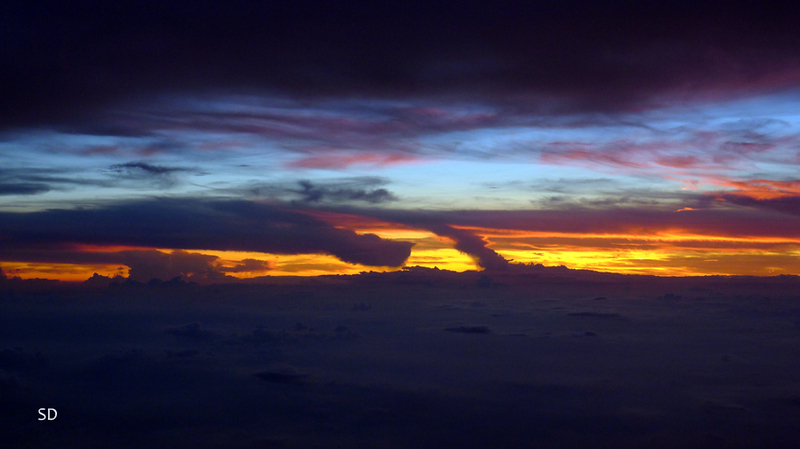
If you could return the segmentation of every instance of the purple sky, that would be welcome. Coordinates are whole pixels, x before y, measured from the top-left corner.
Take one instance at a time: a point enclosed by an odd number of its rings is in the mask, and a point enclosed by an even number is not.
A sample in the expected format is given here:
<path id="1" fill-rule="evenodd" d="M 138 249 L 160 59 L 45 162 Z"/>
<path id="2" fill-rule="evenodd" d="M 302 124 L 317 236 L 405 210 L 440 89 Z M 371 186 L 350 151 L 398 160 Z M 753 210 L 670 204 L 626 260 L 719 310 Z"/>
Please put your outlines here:
<path id="1" fill-rule="evenodd" d="M 263 254 L 259 267 L 268 267 L 276 255 L 323 254 L 360 267 L 399 267 L 439 239 L 485 268 L 502 259 L 571 265 L 581 251 L 605 270 L 635 272 L 637 264 L 669 273 L 742 274 L 732 267 L 743 262 L 752 274 L 798 273 L 800 201 L 800 32 L 790 11 L 757 3 L 720 6 L 706 2 L 653 2 L 631 5 L 618 2 L 203 2 L 7 2 L 0 18 L 0 240 L 7 263 L 118 264 L 133 269 L 130 254 L 110 249 L 107 256 L 78 254 L 75 244 L 194 251 L 244 251 Z M 331 218 L 344 213 L 430 234 L 426 244 L 387 232 L 369 237 L 367 225 L 347 228 Z M 658 250 L 660 256 L 620 253 L 612 238 L 642 239 L 635 251 Z M 730 240 L 703 251 L 694 243 L 664 244 L 677 233 L 687 242 Z M 497 237 L 500 231 L 517 234 L 517 239 Z M 587 241 L 604 234 L 605 243 Z M 554 237 L 574 239 L 556 244 Z"/>

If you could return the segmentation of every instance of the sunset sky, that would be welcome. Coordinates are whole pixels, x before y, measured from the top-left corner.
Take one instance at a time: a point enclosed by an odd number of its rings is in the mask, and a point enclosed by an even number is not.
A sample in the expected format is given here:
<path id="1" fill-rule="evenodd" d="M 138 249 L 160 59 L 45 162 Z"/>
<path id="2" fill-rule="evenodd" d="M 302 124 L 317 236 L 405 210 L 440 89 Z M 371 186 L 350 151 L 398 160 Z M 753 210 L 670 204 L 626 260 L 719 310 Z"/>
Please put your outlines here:
<path id="1" fill-rule="evenodd" d="M 135 2 L 10 2 L 2 15 L 0 58 L 0 265 L 6 276 L 84 281 L 94 273 L 143 280 L 181 276 L 203 283 L 269 275 L 346 274 L 419 265 L 454 270 L 505 270 L 509 262 L 623 273 L 667 275 L 759 275 L 800 274 L 800 30 L 793 15 L 756 5 L 718 7 L 696 2 L 397 2 Z"/>

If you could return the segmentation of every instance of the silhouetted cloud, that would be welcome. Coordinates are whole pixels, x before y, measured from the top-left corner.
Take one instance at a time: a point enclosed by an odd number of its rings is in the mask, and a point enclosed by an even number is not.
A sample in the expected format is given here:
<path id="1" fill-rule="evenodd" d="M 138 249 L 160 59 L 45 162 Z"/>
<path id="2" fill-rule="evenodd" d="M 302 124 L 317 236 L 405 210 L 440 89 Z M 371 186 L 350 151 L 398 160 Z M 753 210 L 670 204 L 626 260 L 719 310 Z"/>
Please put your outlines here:
<path id="1" fill-rule="evenodd" d="M 444 224 L 431 224 L 427 228 L 438 235 L 450 238 L 455 241 L 455 249 L 472 256 L 480 266 L 488 270 L 502 270 L 506 269 L 509 262 L 493 250 L 487 247 L 487 242 L 480 237 L 470 232 Z"/>
<path id="2" fill-rule="evenodd" d="M 676 248 L 736 248 L 749 247 L 767 250 L 777 250 L 797 239 L 800 222 L 796 214 L 790 215 L 792 201 L 759 202 L 746 198 L 739 198 L 735 204 L 745 203 L 759 208 L 731 207 L 731 201 L 719 201 L 707 196 L 702 210 L 686 210 L 676 213 L 676 208 L 654 207 L 584 207 L 568 204 L 564 208 L 531 210 L 482 210 L 416 211 L 389 209 L 371 209 L 339 207 L 335 212 L 351 214 L 343 222 L 354 228 L 358 227 L 357 216 L 369 217 L 365 222 L 375 218 L 419 229 L 426 229 L 455 241 L 459 250 L 474 257 L 481 266 L 501 268 L 508 263 L 491 248 L 481 236 L 490 235 L 501 237 L 507 242 L 517 240 L 526 251 L 534 250 L 524 242 L 533 233 L 541 233 L 541 238 L 555 239 L 550 242 L 558 247 L 565 245 L 587 246 L 601 250 L 617 247 L 624 249 L 633 245 L 642 249 L 655 249 L 660 246 L 648 247 L 648 236 L 654 237 L 680 234 L 696 236 L 677 242 L 670 242 Z M 725 237 L 754 240 L 748 243 L 738 242 L 710 242 L 702 236 Z M 641 240 L 637 242 L 628 241 L 626 235 L 635 236 Z M 338 216 L 334 214 L 329 219 L 335 225 Z M 539 250 L 546 253 L 551 247 L 546 245 Z M 778 241 L 761 241 L 761 237 Z M 777 211 L 779 202 L 783 213 Z"/>
<path id="3" fill-rule="evenodd" d="M 800 215 L 800 196 L 788 196 L 776 198 L 768 198 L 760 199 L 745 195 L 724 193 L 715 195 L 726 202 L 755 209 L 770 210 L 792 215 Z"/>
<path id="4" fill-rule="evenodd" d="M 0 213 L 0 231 L 4 246 L 10 249 L 38 248 L 70 243 L 78 243 L 102 245 L 123 245 L 154 248 L 230 250 L 288 254 L 303 254 L 320 253 L 329 254 L 349 263 L 377 266 L 400 266 L 408 258 L 413 243 L 386 240 L 372 234 L 360 235 L 352 231 L 337 228 L 305 214 L 255 202 L 193 199 L 194 198 L 136 201 L 84 210 L 52 210 L 30 213 Z"/>
<path id="5" fill-rule="evenodd" d="M 139 250 L 137 251 L 121 251 L 122 263 L 130 268 L 129 275 L 130 279 L 141 282 L 146 282 L 154 278 L 164 280 L 172 279 L 176 277 L 197 277 L 205 279 L 225 278 L 214 266 L 213 262 L 219 257 L 209 255 L 199 254 L 176 250 L 169 253 L 165 253 L 154 250 Z"/>
<path id="6" fill-rule="evenodd" d="M 581 233 L 610 234 L 631 232 L 640 235 L 654 234 L 672 229 L 677 229 L 700 234 L 722 236 L 758 236 L 797 237 L 800 222 L 775 213 L 768 215 L 741 208 L 696 210 L 676 213 L 672 210 L 653 208 L 630 208 L 618 207 L 606 209 L 583 208 L 577 207 L 566 209 L 506 211 L 502 210 L 448 211 L 426 214 L 426 220 L 448 223 L 455 226 L 486 228 L 502 230 L 518 230 L 583 234 Z"/>
<path id="7" fill-rule="evenodd" d="M 378 218 L 389 223 L 395 223 L 412 228 L 428 230 L 440 236 L 449 238 L 454 241 L 456 249 L 472 257 L 480 267 L 492 270 L 502 270 L 507 268 L 508 262 L 503 257 L 487 246 L 487 242 L 471 231 L 457 228 L 460 221 L 457 217 L 461 211 L 450 214 L 446 212 L 422 211 L 390 209 L 367 209 L 339 206 L 328 209 L 330 211 L 316 211 L 321 218 L 328 216 L 332 224 L 342 220 L 352 227 L 357 227 L 360 219 L 368 226 L 373 226 L 378 223 L 370 223 L 370 218 Z M 336 210 L 354 215 L 350 216 L 336 215 Z M 484 211 L 469 211 L 481 215 Z"/>
<path id="8" fill-rule="evenodd" d="M 451 215 L 445 212 L 431 212 L 383 209 L 378 210 L 352 209 L 342 207 L 341 210 L 358 214 L 354 218 L 356 222 L 359 216 L 379 218 L 413 228 L 428 230 L 440 236 L 449 238 L 455 242 L 454 248 L 472 257 L 480 267 L 492 270 L 502 270 L 507 268 L 508 262 L 496 252 L 487 246 L 487 242 L 473 232 L 452 226 L 459 223 L 457 218 L 458 213 Z M 332 222 L 343 217 L 332 217 Z M 480 215 L 482 211 L 471 211 Z M 351 227 L 357 223 L 350 223 Z"/>

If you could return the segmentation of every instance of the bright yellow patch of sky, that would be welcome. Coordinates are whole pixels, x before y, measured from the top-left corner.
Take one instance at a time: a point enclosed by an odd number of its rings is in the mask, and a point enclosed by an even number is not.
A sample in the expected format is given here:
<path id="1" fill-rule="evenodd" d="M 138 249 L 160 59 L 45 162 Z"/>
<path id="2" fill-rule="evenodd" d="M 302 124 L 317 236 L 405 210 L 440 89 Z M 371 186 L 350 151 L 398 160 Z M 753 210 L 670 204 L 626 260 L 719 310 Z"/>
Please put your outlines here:
<path id="1" fill-rule="evenodd" d="M 333 256 L 324 254 L 311 254 L 289 255 L 239 251 L 227 251 L 195 249 L 187 252 L 216 256 L 214 263 L 220 267 L 232 268 L 243 263 L 246 258 L 269 262 L 269 269 L 265 270 L 230 272 L 225 274 L 242 279 L 263 276 L 311 276 L 341 274 L 355 274 L 365 271 L 393 271 L 398 268 L 384 267 L 374 267 L 345 263 Z M 420 266 L 458 271 L 477 270 L 474 260 L 468 256 L 452 248 L 453 243 L 448 239 L 439 237 L 427 231 L 420 231 L 409 229 L 389 229 L 381 228 L 359 230 L 360 234 L 373 233 L 387 239 L 410 241 L 416 243 L 405 266 Z M 102 264 L 71 264 L 16 262 L 0 262 L 1 266 L 8 277 L 17 276 L 23 279 L 43 278 L 74 282 L 86 280 L 95 273 L 110 277 L 118 275 L 127 276 L 128 268 L 120 265 Z M 79 250 L 87 252 L 107 252 L 149 250 L 155 249 L 121 246 L 107 247 L 92 245 L 79 245 Z M 169 254 L 170 249 L 156 249 Z"/>
<path id="2" fill-rule="evenodd" d="M 118 275 L 127 276 L 128 270 L 125 266 L 121 272 L 119 269 L 122 265 L 98 264 L 78 264 L 56 263 L 12 262 L 0 262 L 0 266 L 7 277 L 19 277 L 22 279 L 47 279 L 71 282 L 81 282 L 86 280 L 91 277 L 94 273 L 110 277 Z"/>
<path id="3" fill-rule="evenodd" d="M 645 274 L 665 276 L 708 275 L 771 275 L 800 273 L 800 238 L 708 236 L 672 231 L 649 235 L 621 234 L 578 234 L 469 228 L 488 241 L 488 246 L 515 263 L 530 263 L 626 274 Z M 215 266 L 231 268 L 241 264 L 246 258 L 269 262 L 269 269 L 263 270 L 231 272 L 226 274 L 239 278 L 266 276 L 311 276 L 337 274 L 354 274 L 364 271 L 392 271 L 397 268 L 364 266 L 345 263 L 333 256 L 320 254 L 286 255 L 253 252 L 204 250 L 200 249 L 188 252 L 217 256 Z M 359 234 L 373 233 L 387 239 L 410 241 L 416 243 L 405 265 L 462 271 L 479 269 L 472 258 L 454 249 L 452 241 L 429 232 L 404 228 L 397 229 L 381 228 L 358 229 Z M 127 275 L 127 267 L 108 264 L 57 264 L 22 262 L 2 262 L 0 265 L 8 276 L 18 276 L 24 279 L 43 278 L 67 281 L 83 281 L 96 272 L 104 276 Z M 141 250 L 147 248 L 83 246 L 80 250 L 110 252 L 128 250 Z"/>

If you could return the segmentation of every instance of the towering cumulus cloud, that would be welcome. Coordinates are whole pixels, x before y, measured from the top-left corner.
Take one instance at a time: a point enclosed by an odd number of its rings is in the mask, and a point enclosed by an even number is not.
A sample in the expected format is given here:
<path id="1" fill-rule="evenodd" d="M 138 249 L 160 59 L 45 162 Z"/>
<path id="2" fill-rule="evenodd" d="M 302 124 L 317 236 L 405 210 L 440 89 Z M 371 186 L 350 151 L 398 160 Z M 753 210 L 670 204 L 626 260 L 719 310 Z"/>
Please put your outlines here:
<path id="1" fill-rule="evenodd" d="M 352 231 L 337 228 L 304 214 L 254 202 L 188 199 L 158 199 L 132 202 L 85 210 L 53 210 L 31 213 L 0 213 L 0 232 L 3 248 L 14 249 L 52 247 L 71 243 L 163 248 L 251 251 L 280 254 L 302 254 L 323 253 L 332 255 L 346 262 L 374 266 L 400 266 L 409 256 L 413 243 L 386 240 L 370 234 L 360 235 Z"/>
<path id="2" fill-rule="evenodd" d="M 122 251 L 120 255 L 124 264 L 130 267 L 129 278 L 135 280 L 144 282 L 154 279 L 170 279 L 181 276 L 186 276 L 190 273 L 204 277 L 212 279 L 225 279 L 212 264 L 218 257 L 201 254 L 195 254 L 177 250 L 169 254 L 154 250 L 141 250 L 139 251 Z"/>

